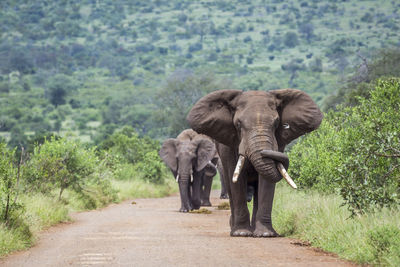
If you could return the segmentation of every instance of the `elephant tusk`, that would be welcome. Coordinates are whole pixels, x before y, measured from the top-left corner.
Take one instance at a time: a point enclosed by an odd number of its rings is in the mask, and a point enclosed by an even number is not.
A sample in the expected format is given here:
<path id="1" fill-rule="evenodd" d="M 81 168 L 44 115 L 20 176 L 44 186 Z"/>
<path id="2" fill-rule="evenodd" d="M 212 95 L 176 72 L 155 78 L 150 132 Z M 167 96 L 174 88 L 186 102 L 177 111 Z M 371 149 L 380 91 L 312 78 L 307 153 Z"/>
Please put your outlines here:
<path id="1" fill-rule="evenodd" d="M 277 168 L 283 177 L 288 183 L 292 188 L 297 189 L 297 186 L 287 172 L 282 163 L 277 163 Z"/>
<path id="2" fill-rule="evenodd" d="M 179 174 L 177 174 L 176 178 L 176 182 L 179 182 Z"/>
<path id="3" fill-rule="evenodd" d="M 239 158 L 235 169 L 234 172 L 232 179 L 232 182 L 235 183 L 236 183 L 239 177 L 245 157 L 241 155 L 239 155 Z"/>
<path id="4" fill-rule="evenodd" d="M 217 171 L 217 164 L 214 165 L 214 162 L 213 164 L 211 160 L 207 163 L 209 164 L 215 168 Z"/>
<path id="5" fill-rule="evenodd" d="M 191 176 L 191 182 L 193 182 L 193 171 L 192 169 Z"/>

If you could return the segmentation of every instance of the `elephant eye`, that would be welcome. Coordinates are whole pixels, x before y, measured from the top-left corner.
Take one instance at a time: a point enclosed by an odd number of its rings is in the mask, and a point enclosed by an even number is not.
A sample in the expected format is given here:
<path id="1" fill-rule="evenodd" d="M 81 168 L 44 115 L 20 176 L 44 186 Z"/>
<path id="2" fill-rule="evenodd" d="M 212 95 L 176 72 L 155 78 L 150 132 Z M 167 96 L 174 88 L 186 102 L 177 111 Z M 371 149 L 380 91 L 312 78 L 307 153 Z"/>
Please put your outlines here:
<path id="1" fill-rule="evenodd" d="M 241 123 L 239 120 L 236 124 L 236 127 L 239 131 L 241 128 Z"/>
<path id="2" fill-rule="evenodd" d="M 284 129 L 289 129 L 290 127 L 288 123 L 284 123 L 283 126 Z"/>

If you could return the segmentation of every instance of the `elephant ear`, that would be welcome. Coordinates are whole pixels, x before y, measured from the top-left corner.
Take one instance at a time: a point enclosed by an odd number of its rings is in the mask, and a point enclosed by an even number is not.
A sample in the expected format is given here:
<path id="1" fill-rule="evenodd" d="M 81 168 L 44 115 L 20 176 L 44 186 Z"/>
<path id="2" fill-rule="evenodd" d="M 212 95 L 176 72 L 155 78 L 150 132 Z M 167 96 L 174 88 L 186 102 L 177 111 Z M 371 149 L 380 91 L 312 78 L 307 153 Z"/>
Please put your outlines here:
<path id="1" fill-rule="evenodd" d="M 233 124 L 234 108 L 231 104 L 238 95 L 242 94 L 242 90 L 219 90 L 209 94 L 200 99 L 191 109 L 187 117 L 189 124 L 196 132 L 207 135 L 216 140 L 216 141 L 229 146 L 238 142 L 238 138 L 236 129 Z"/>
<path id="2" fill-rule="evenodd" d="M 170 138 L 170 139 L 165 140 L 159 152 L 160 157 L 171 170 L 174 174 L 177 172 L 177 168 L 178 168 L 177 164 L 177 160 L 176 156 L 177 152 L 177 146 L 179 142 L 178 140 Z"/>
<path id="3" fill-rule="evenodd" d="M 216 153 L 216 149 L 215 145 L 211 140 L 203 138 L 198 138 L 193 141 L 197 146 L 197 158 L 196 171 L 201 171 L 207 164 L 209 162 L 214 158 Z"/>
<path id="4" fill-rule="evenodd" d="M 275 95 L 279 103 L 280 124 L 276 132 L 276 136 L 279 145 L 283 148 L 293 140 L 304 134 L 312 131 L 318 128 L 322 120 L 323 115 L 316 103 L 311 98 L 309 95 L 302 91 L 293 89 L 282 89 L 278 90 L 268 91 Z"/>

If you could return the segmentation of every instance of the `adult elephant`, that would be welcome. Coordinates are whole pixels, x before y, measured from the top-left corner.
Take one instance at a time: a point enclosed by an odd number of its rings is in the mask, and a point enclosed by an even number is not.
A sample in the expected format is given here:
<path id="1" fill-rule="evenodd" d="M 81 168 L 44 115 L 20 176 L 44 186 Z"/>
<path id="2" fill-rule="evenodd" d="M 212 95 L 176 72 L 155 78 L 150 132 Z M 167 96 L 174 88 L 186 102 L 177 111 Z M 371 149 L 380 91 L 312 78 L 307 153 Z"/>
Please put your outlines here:
<path id="1" fill-rule="evenodd" d="M 289 162 L 287 155 L 283 153 L 285 146 L 293 140 L 306 133 L 315 130 L 321 123 L 323 115 L 314 101 L 305 93 L 299 90 L 291 89 L 282 89 L 265 92 L 261 91 L 222 90 L 213 92 L 200 99 L 193 107 L 189 113 L 187 119 L 191 127 L 198 132 L 210 136 L 218 142 L 217 149 L 223 165 L 224 179 L 230 199 L 231 213 L 230 223 L 232 236 L 274 237 L 278 235 L 272 226 L 271 215 L 276 181 L 281 180 L 283 173 L 294 187 L 295 185 L 286 172 Z M 251 220 L 246 203 L 248 185 L 254 188 L 253 214 Z"/>
<path id="2" fill-rule="evenodd" d="M 215 145 L 211 139 L 207 136 L 197 133 L 191 129 L 187 129 L 178 135 L 176 139 L 173 138 L 165 140 L 158 154 L 170 169 L 179 184 L 179 188 L 181 201 L 181 205 L 180 212 L 187 212 L 194 209 L 198 209 L 202 206 L 212 206 L 209 199 L 212 184 L 212 180 L 217 171 L 216 166 L 218 159 Z"/>

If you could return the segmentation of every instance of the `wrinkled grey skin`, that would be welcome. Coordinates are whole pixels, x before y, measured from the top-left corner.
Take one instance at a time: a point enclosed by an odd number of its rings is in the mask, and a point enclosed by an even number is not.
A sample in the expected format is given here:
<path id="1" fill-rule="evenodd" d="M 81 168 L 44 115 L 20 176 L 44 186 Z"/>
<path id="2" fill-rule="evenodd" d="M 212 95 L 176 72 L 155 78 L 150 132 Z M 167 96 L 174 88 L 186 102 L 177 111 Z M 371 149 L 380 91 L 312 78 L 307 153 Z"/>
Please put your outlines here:
<path id="1" fill-rule="evenodd" d="M 288 168 L 288 157 L 283 153 L 285 146 L 293 140 L 306 133 L 315 130 L 320 125 L 323 115 L 312 99 L 304 92 L 292 89 L 283 89 L 266 92 L 258 91 L 222 90 L 213 92 L 200 99 L 193 107 L 189 113 L 187 119 L 191 127 L 198 132 L 209 136 L 218 142 L 217 148 L 223 167 L 223 175 L 229 196 L 231 209 L 230 223 L 232 236 L 274 237 L 278 235 L 272 226 L 271 214 L 276 183 L 282 178 L 276 167 L 276 163 L 280 162 Z M 246 158 L 236 184 L 231 181 L 240 154 Z M 254 188 L 253 214 L 251 220 L 246 201 L 247 201 L 247 188 Z"/>
<path id="2" fill-rule="evenodd" d="M 209 137 L 197 133 L 190 129 L 186 129 L 175 139 L 169 139 L 165 140 L 159 152 L 160 156 L 168 167 L 169 167 L 175 178 L 179 175 L 179 188 L 181 200 L 181 205 L 180 212 L 187 212 L 194 209 L 198 209 L 202 206 L 212 206 L 209 199 L 212 184 L 212 180 L 217 171 L 216 166 L 218 158 L 215 145 Z M 191 174 L 193 174 L 193 181 L 191 181 Z"/>
<path id="3" fill-rule="evenodd" d="M 224 174 L 222 163 L 220 158 L 218 158 L 218 161 L 217 166 L 218 172 L 220 176 L 221 188 L 220 199 L 228 199 L 228 193 L 225 184 L 223 176 Z"/>

